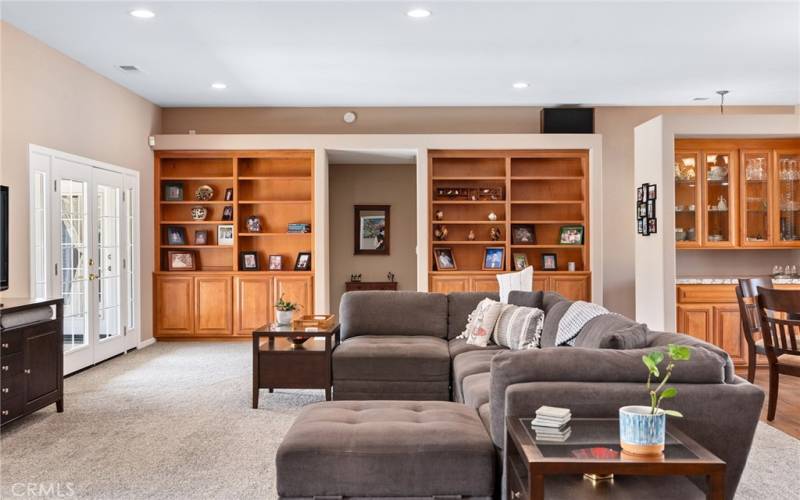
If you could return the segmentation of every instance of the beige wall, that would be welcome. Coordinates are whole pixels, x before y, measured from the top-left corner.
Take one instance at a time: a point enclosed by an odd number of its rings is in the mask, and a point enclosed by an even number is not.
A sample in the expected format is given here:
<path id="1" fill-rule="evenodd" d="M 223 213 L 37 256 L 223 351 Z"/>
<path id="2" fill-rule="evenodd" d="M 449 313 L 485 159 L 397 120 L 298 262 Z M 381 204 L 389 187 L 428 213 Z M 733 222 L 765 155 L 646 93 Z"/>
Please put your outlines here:
<path id="1" fill-rule="evenodd" d="M 6 23 L 0 22 L 2 77 L 2 154 L 0 158 L 0 182 L 11 187 L 10 270 L 10 287 L 5 296 L 26 296 L 29 292 L 28 189 L 28 145 L 34 144 L 140 171 L 142 216 L 141 229 L 142 338 L 152 337 L 151 277 L 153 269 L 153 197 L 152 152 L 148 146 L 147 137 L 160 131 L 161 109 Z"/>
<path id="2" fill-rule="evenodd" d="M 362 273 L 362 281 L 385 281 L 389 270 L 395 274 L 399 290 L 417 290 L 416 266 L 416 165 L 407 165 L 330 165 L 329 172 L 330 293 L 331 311 L 338 314 L 339 302 L 351 274 Z M 354 205 L 390 205 L 390 255 L 354 255 Z"/>

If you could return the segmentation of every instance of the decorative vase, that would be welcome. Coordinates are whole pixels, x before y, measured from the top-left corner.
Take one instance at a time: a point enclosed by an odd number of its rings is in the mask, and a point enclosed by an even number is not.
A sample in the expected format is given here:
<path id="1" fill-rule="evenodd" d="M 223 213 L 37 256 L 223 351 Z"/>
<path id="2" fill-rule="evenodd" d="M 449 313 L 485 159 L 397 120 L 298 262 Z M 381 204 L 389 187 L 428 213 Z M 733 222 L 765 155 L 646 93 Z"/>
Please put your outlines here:
<path id="1" fill-rule="evenodd" d="M 204 207 L 200 206 L 196 206 L 191 209 L 191 215 L 192 219 L 197 221 L 201 221 L 205 220 L 208 214 L 208 210 Z"/>
<path id="2" fill-rule="evenodd" d="M 198 187 L 195 193 L 195 198 L 200 201 L 208 201 L 212 199 L 214 195 L 214 191 L 212 187 L 208 185 L 203 185 Z"/>
<path id="3" fill-rule="evenodd" d="M 278 325 L 289 325 L 292 323 L 293 315 L 293 311 L 289 310 L 290 311 L 282 311 L 276 309 L 276 318 Z"/>
<path id="4" fill-rule="evenodd" d="M 627 406 L 619 409 L 620 443 L 623 451 L 634 455 L 649 456 L 659 456 L 663 453 L 665 440 L 666 413 L 659 409 L 656 414 L 652 414 L 650 406 Z"/>
<path id="5" fill-rule="evenodd" d="M 488 220 L 491 221 L 496 221 L 497 219 L 497 214 L 492 211 L 488 214 Z"/>

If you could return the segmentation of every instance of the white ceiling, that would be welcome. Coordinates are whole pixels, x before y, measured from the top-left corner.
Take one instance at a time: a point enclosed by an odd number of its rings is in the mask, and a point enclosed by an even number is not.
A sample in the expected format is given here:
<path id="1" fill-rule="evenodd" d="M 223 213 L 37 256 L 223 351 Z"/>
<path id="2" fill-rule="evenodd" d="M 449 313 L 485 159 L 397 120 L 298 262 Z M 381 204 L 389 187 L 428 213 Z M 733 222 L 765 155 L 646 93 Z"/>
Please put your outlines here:
<path id="1" fill-rule="evenodd" d="M 711 97 L 716 104 L 715 89 L 731 89 L 726 102 L 733 104 L 800 104 L 800 13 L 798 1 L 768 2 L 562 2 L 467 2 L 424 0 L 405 2 L 169 2 L 149 0 L 89 2 L 1 2 L 3 19 L 153 102 L 163 106 L 325 106 L 536 105 L 559 104 L 615 105 L 691 105 L 693 97 Z M 406 17 L 407 9 L 418 6 L 430 8 L 433 16 L 420 20 Z M 127 13 L 135 7 L 147 7 L 157 14 L 150 20 L 135 19 Z M 126 74 L 115 66 L 129 63 L 143 69 L 141 74 Z M 516 91 L 510 85 L 518 80 L 530 82 L 530 88 Z M 223 92 L 209 88 L 217 80 L 229 86 Z"/>

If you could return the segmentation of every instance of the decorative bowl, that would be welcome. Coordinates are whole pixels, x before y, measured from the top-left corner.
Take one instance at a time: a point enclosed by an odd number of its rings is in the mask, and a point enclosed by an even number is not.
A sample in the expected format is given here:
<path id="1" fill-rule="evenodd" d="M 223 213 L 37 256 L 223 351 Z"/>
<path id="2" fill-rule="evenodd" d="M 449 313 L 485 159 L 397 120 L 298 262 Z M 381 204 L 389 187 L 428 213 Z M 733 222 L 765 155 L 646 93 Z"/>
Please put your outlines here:
<path id="1" fill-rule="evenodd" d="M 191 209 L 191 215 L 192 219 L 197 221 L 201 221 L 205 220 L 208 214 L 208 210 L 202 206 L 196 206 Z"/>
<path id="2" fill-rule="evenodd" d="M 200 201 L 208 201 L 212 199 L 214 195 L 214 191 L 212 187 L 208 185 L 202 185 L 196 190 L 195 194 L 195 198 Z"/>

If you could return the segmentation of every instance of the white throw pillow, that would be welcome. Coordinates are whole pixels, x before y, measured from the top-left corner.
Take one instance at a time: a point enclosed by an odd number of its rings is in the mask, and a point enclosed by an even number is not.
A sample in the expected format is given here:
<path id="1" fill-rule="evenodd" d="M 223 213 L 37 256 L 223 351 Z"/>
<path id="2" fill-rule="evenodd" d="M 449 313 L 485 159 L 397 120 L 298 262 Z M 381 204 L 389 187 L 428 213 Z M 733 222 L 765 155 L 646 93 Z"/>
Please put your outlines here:
<path id="1" fill-rule="evenodd" d="M 510 291 L 533 291 L 533 267 L 529 266 L 521 271 L 517 272 L 501 274 L 497 274 L 497 278 L 499 285 L 500 302 L 507 303 Z"/>
<path id="2" fill-rule="evenodd" d="M 498 319 L 504 307 L 504 304 L 490 299 L 484 299 L 473 313 L 475 316 L 475 328 L 471 333 L 467 340 L 467 344 L 483 347 L 487 346 L 492 335 Z"/>
<path id="3" fill-rule="evenodd" d="M 479 322 L 482 317 L 482 311 L 492 303 L 497 302 L 489 298 L 485 298 L 478 303 L 476 307 L 468 316 L 465 329 L 457 338 L 469 339 L 473 334 L 475 330 L 478 326 Z"/>

